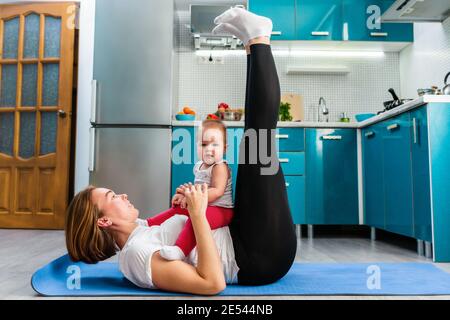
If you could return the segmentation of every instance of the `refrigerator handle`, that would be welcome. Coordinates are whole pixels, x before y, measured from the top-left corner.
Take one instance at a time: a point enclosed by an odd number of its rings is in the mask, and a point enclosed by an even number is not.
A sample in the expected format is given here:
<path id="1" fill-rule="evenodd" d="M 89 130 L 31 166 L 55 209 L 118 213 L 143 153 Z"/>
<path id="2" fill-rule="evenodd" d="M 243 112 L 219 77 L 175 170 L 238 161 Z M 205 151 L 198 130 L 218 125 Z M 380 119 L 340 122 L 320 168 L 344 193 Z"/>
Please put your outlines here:
<path id="1" fill-rule="evenodd" d="M 90 128 L 89 137 L 89 166 L 88 168 L 89 172 L 93 172 L 95 169 L 95 128 L 93 127 Z"/>
<path id="2" fill-rule="evenodd" d="M 95 123 L 96 121 L 97 101 L 97 80 L 92 80 L 91 87 L 91 114 L 90 121 L 91 123 Z"/>

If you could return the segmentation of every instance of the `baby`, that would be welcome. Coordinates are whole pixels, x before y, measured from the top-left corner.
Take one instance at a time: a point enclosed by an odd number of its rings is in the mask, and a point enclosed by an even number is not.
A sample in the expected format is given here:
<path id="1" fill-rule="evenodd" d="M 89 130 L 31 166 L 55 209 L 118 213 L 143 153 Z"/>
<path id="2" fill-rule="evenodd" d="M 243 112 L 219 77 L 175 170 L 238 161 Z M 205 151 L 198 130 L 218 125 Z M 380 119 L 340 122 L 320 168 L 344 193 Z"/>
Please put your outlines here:
<path id="1" fill-rule="evenodd" d="M 229 224 L 233 216 L 232 185 L 231 171 L 226 162 L 223 158 L 226 150 L 226 127 L 221 121 L 215 120 L 205 120 L 202 123 L 197 146 L 198 157 L 203 160 L 196 162 L 193 170 L 195 177 L 194 184 L 201 184 L 206 183 L 208 186 L 208 206 L 206 212 L 206 217 L 212 230 L 223 227 Z M 193 229 L 190 219 L 188 219 L 174 246 L 164 246 L 160 251 L 160 255 L 167 260 L 183 260 L 192 250 L 196 245 L 195 235 Z M 189 215 L 186 205 L 186 200 L 184 194 L 185 188 L 190 185 L 186 184 L 177 188 L 177 192 L 172 199 L 172 208 L 153 217 L 147 219 L 148 225 L 159 225 L 171 217 L 176 214 Z"/>

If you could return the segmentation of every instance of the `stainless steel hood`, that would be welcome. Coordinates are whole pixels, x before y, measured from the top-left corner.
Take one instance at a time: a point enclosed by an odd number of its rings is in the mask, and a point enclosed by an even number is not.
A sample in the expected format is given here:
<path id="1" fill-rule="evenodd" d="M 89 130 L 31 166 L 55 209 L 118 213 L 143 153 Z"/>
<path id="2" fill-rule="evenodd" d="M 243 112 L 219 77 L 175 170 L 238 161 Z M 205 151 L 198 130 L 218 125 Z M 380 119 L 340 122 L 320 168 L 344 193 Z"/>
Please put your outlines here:
<path id="1" fill-rule="evenodd" d="M 441 22 L 450 16 L 450 0 L 397 0 L 385 11 L 381 17 L 381 22 Z"/>
<path id="2" fill-rule="evenodd" d="M 234 36 L 229 34 L 217 35 L 213 35 L 212 31 L 216 26 L 214 23 L 214 18 L 221 14 L 225 11 L 229 9 L 232 5 L 193 5 L 190 6 L 190 14 L 191 20 L 190 24 L 191 28 L 191 33 L 194 39 L 194 43 L 195 49 L 211 48 L 230 49 L 236 49 L 242 45 L 242 42 Z"/>

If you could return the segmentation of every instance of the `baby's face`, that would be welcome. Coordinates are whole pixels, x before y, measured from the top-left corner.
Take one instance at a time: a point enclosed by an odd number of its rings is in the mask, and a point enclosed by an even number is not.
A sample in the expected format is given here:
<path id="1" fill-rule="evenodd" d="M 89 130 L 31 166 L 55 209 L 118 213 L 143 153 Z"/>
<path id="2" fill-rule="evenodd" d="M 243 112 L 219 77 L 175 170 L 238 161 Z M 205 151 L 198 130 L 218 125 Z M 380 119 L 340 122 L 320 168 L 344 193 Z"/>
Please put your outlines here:
<path id="1" fill-rule="evenodd" d="M 209 128 L 202 131 L 202 137 L 201 141 L 199 141 L 197 150 L 198 154 L 198 157 L 202 159 L 202 161 L 209 165 L 222 160 L 224 155 L 224 137 L 222 131 L 219 129 L 213 128 Z"/>

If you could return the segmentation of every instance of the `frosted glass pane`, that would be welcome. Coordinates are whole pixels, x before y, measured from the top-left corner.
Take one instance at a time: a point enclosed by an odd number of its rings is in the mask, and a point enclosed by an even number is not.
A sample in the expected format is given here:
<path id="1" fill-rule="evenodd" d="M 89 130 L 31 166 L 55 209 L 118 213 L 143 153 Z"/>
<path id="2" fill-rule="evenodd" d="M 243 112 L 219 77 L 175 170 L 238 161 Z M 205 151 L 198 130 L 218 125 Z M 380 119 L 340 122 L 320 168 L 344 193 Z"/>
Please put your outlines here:
<path id="1" fill-rule="evenodd" d="M 24 51 L 24 58 L 37 58 L 39 49 L 39 35 L 40 19 L 39 15 L 35 14 L 31 14 L 25 17 L 25 28 Z"/>
<path id="2" fill-rule="evenodd" d="M 0 107 L 16 107 L 16 101 L 17 79 L 17 65 L 7 65 L 3 64 L 2 67 L 2 79 L 1 83 L 0 102 Z"/>
<path id="3" fill-rule="evenodd" d="M 9 113 L 0 113 L 0 153 L 6 154 L 12 156 L 13 152 L 14 130 L 14 113 L 13 112 Z"/>
<path id="4" fill-rule="evenodd" d="M 60 57 L 60 47 L 61 25 L 61 18 L 56 18 L 49 16 L 45 16 L 45 42 L 44 57 Z"/>
<path id="5" fill-rule="evenodd" d="M 24 64 L 22 74 L 22 106 L 37 106 L 37 71 L 38 69 L 37 64 Z"/>
<path id="6" fill-rule="evenodd" d="M 15 18 L 4 22 L 4 35 L 3 40 L 4 38 L 3 51 L 3 59 L 17 59 L 18 49 L 19 26 L 19 17 Z"/>
<path id="7" fill-rule="evenodd" d="M 44 155 L 56 152 L 56 148 L 57 126 L 57 112 L 41 112 L 41 127 L 40 140 L 41 138 L 40 145 L 40 155 Z"/>
<path id="8" fill-rule="evenodd" d="M 51 63 L 49 64 L 44 64 L 43 71 L 44 69 L 43 80 L 43 89 L 42 106 L 58 106 L 59 84 L 59 64 Z"/>
<path id="9" fill-rule="evenodd" d="M 36 118 L 36 112 L 21 112 L 20 115 L 20 131 L 19 152 L 19 156 L 25 159 L 30 158 L 34 156 L 35 146 L 35 140 Z"/>

